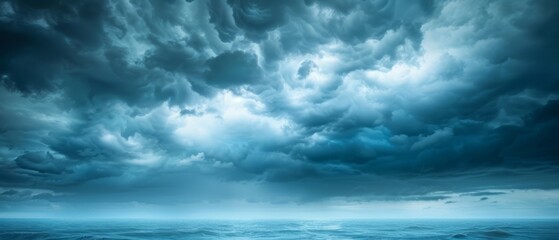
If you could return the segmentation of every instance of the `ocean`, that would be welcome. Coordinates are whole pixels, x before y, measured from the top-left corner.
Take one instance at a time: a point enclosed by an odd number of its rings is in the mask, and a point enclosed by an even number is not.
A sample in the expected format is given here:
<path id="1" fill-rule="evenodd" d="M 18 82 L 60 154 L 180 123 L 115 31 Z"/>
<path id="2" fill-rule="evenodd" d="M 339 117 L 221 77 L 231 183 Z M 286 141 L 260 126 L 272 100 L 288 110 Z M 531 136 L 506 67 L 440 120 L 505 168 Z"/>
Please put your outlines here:
<path id="1" fill-rule="evenodd" d="M 188 220 L 96 220 L 78 221 L 42 219 L 1 219 L 0 224 L 0 239 L 78 239 L 82 240 L 91 239 L 117 239 L 126 240 L 149 239 L 559 239 L 559 220 L 360 220 L 326 221 L 271 220 L 261 221 L 224 221 L 206 220 L 202 221 Z"/>

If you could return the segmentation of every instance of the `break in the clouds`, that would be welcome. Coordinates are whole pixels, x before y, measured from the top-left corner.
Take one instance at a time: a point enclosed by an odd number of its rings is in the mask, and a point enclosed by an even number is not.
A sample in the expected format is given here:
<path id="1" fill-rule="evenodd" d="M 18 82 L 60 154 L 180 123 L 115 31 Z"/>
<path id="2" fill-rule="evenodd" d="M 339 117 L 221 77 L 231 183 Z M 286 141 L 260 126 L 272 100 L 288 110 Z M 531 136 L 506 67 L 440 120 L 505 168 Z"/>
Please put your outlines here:
<path id="1" fill-rule="evenodd" d="M 104 209 L 129 213 L 178 209 L 181 217 L 202 216 L 207 211 L 279 212 L 330 209 L 337 217 L 361 208 L 359 217 L 387 216 L 384 209 L 393 209 L 398 216 L 448 215 L 483 216 L 487 211 L 506 216 L 507 210 L 528 209 L 521 213 L 534 216 L 557 216 L 559 161 L 559 28 L 559 4 L 555 1 L 351 1 L 252 1 L 248 0 L 142 1 L 4 1 L 0 1 L 0 211 L 4 216 L 82 212 Z"/>

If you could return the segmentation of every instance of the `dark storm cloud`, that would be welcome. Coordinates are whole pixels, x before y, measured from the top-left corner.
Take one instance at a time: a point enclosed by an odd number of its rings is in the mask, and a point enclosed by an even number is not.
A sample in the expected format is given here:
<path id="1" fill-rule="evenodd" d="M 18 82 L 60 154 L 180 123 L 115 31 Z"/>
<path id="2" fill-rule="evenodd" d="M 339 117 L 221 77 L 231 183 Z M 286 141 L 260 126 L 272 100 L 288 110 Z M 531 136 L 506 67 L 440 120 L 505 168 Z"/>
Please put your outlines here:
<path id="1" fill-rule="evenodd" d="M 507 194 L 504 192 L 476 192 L 472 193 L 469 193 L 461 194 L 461 196 L 489 196 L 498 195 Z"/>
<path id="2" fill-rule="evenodd" d="M 206 78 L 209 84 L 218 87 L 230 87 L 245 84 L 253 84 L 262 79 L 262 72 L 257 64 L 257 59 L 256 55 L 239 51 L 235 51 L 233 52 L 226 52 L 219 55 L 214 58 L 208 60 L 207 63 L 209 69 L 206 73 Z"/>
<path id="3" fill-rule="evenodd" d="M 364 41 L 369 38 L 377 38 L 383 35 L 390 29 L 396 29 L 401 26 L 413 26 L 417 27 L 417 24 L 421 24 L 432 11 L 434 7 L 432 1 L 411 2 L 409 1 L 369 1 L 365 2 L 355 1 L 312 1 L 316 4 L 331 8 L 335 11 L 335 15 L 333 19 L 325 22 L 326 26 L 334 31 L 336 36 L 341 40 L 349 44 L 355 44 Z"/>
<path id="4" fill-rule="evenodd" d="M 306 78 L 310 73 L 313 68 L 316 68 L 316 64 L 313 62 L 309 60 L 302 62 L 297 73 L 299 78 Z"/>
<path id="5" fill-rule="evenodd" d="M 302 203 L 337 197 L 362 200 L 444 201 L 451 192 L 480 197 L 504 193 L 490 189 L 557 189 L 558 155 L 554 133 L 559 131 L 559 73 L 559 53 L 556 45 L 559 33 L 552 25 L 559 20 L 559 5 L 553 1 L 315 1 L 146 1 L 108 1 L 0 1 L 0 99 L 4 103 L 0 108 L 0 187 L 5 187 L 4 195 L 32 199 L 14 188 L 46 189 L 56 196 L 40 198 L 46 201 L 74 201 L 103 198 L 104 194 L 115 195 L 114 201 L 141 201 L 151 203 L 237 199 L 266 202 L 277 201 Z"/>
<path id="6" fill-rule="evenodd" d="M 249 39 L 258 40 L 267 38 L 267 32 L 283 25 L 288 21 L 288 12 L 292 6 L 301 5 L 300 1 L 283 2 L 281 1 L 264 1 L 242 0 L 227 0 L 232 10 L 232 15 L 235 22 L 236 26 L 244 30 L 246 35 Z"/>
<path id="7" fill-rule="evenodd" d="M 445 200 L 451 198 L 448 196 L 422 196 L 418 197 L 407 198 L 404 200 L 409 200 L 426 201 L 440 201 Z"/>
<path id="8" fill-rule="evenodd" d="M 0 201 L 18 201 L 27 200 L 31 198 L 32 196 L 32 192 L 30 191 L 18 191 L 11 189 L 6 191 L 5 191 L 0 194 Z"/>
<path id="9" fill-rule="evenodd" d="M 37 90 L 47 90 L 52 88 L 65 65 L 80 60 L 74 47 L 78 47 L 86 49 L 93 49 L 101 43 L 102 36 L 100 34 L 104 10 L 104 4 L 93 1 L 77 3 L 73 5 L 55 2 L 50 2 L 43 4 L 36 4 L 31 1 L 24 1 L 15 3 L 4 2 L 5 10 L 17 11 L 17 14 L 10 14 L 4 17 L 1 32 L 7 38 L 2 38 L 2 69 L 7 84 L 12 85 L 19 90 L 26 92 Z M 33 24 L 29 22 L 42 20 L 42 24 L 50 24 L 53 30 L 49 31 L 45 29 L 39 24 Z"/>
<path id="10" fill-rule="evenodd" d="M 46 153 L 44 157 L 39 153 L 27 153 L 22 155 L 15 159 L 16 165 L 20 168 L 33 171 L 40 173 L 53 174 L 61 174 L 64 170 L 62 164 L 57 164 L 55 159 L 50 153 Z"/>
<path id="11" fill-rule="evenodd" d="M 208 5 L 210 17 L 210 23 L 214 24 L 215 28 L 219 35 L 219 38 L 224 42 L 230 42 L 234 40 L 239 31 L 239 30 L 235 24 L 231 12 L 231 8 L 226 4 L 225 0 L 215 1 L 208 2 Z"/>

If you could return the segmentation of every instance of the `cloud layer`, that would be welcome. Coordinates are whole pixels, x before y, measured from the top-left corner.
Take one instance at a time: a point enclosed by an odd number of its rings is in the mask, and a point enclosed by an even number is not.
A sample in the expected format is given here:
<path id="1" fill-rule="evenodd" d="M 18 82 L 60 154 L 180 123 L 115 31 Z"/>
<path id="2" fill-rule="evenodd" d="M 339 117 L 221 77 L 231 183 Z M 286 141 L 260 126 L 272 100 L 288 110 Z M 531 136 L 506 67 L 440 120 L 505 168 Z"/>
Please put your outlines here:
<path id="1" fill-rule="evenodd" d="M 559 132 L 559 47 L 559 30 L 553 24 L 559 21 L 559 5 L 554 1 L 287 1 L 220 0 L 216 1 L 0 1 L 0 169 L 1 209 L 17 204 L 128 202 L 151 204 L 233 201 L 268 203 L 309 203 L 327 201 L 417 200 L 450 202 L 451 194 L 489 199 L 502 193 L 490 189 L 558 189 L 559 155 L 555 133 Z"/>

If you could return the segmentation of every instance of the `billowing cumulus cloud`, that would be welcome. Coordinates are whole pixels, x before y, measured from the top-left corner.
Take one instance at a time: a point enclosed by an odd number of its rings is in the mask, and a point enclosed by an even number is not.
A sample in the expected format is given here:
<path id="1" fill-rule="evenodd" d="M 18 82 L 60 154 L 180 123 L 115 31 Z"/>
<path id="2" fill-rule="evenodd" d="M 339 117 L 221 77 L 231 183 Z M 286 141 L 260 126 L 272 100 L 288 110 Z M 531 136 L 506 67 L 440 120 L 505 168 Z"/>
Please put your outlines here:
<path id="1" fill-rule="evenodd" d="M 221 0 L 217 1 L 5 1 L 0 1 L 0 137 L 0 209 L 31 211 L 47 208 L 76 210 L 79 204 L 90 207 L 137 202 L 141 207 L 192 204 L 270 204 L 278 207 L 287 204 L 350 204 L 380 201 L 438 203 L 440 208 L 466 204 L 507 203 L 503 196 L 515 194 L 526 200 L 529 192 L 556 194 L 559 157 L 555 133 L 559 131 L 559 65 L 558 38 L 559 4 L 553 1 L 296 1 Z"/>

